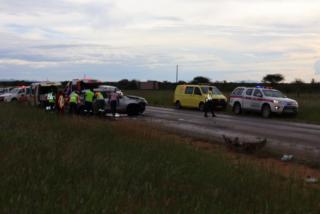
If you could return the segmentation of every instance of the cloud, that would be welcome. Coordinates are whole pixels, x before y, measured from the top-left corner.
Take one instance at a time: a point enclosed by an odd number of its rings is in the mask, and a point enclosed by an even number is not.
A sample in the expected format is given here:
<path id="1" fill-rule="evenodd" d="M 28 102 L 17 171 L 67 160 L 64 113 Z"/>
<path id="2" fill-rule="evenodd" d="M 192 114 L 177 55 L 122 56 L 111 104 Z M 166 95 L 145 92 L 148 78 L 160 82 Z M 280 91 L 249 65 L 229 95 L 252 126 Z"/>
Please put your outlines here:
<path id="1" fill-rule="evenodd" d="M 320 73 L 320 60 L 317 60 L 314 67 L 315 68 L 315 72 L 318 76 Z"/>
<path id="2" fill-rule="evenodd" d="M 158 1 L 152 0 L 140 0 L 136 1 L 122 0 L 93 1 L 85 0 L 50 0 L 46 1 L 28 0 L 23 1 L 17 0 L 6 1 L 0 0 L 0 78 L 9 78 L 20 74 L 20 78 L 41 78 L 45 76 L 57 79 L 78 75 L 82 76 L 83 72 L 90 70 L 91 74 L 106 79 L 138 78 L 145 79 L 163 79 L 174 80 L 175 65 L 179 64 L 181 68 L 181 77 L 188 81 L 196 75 L 204 75 L 214 80 L 230 80 L 253 79 L 260 80 L 266 73 L 283 73 L 288 81 L 295 78 L 312 78 L 314 74 L 314 63 L 320 56 L 320 26 L 318 10 L 320 2 L 313 0 L 306 1 L 298 0 L 267 1 L 239 0 L 201 0 L 197 1 L 167 0 Z"/>

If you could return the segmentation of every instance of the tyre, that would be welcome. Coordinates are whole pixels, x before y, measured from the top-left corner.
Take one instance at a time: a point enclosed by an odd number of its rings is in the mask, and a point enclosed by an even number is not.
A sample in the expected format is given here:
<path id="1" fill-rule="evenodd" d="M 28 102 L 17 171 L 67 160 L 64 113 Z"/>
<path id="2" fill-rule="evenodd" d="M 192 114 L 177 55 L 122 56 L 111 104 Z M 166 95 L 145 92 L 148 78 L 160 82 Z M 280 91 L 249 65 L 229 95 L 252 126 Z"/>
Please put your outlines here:
<path id="1" fill-rule="evenodd" d="M 145 103 L 140 103 L 139 106 L 139 114 L 143 114 L 144 110 L 145 112 L 146 107 Z"/>
<path id="2" fill-rule="evenodd" d="M 233 109 L 234 114 L 238 115 L 242 113 L 242 109 L 240 103 L 238 103 L 238 102 L 234 104 Z"/>
<path id="3" fill-rule="evenodd" d="M 176 101 L 175 106 L 176 109 L 181 109 L 181 105 L 180 101 Z"/>
<path id="4" fill-rule="evenodd" d="M 271 115 L 271 109 L 269 105 L 263 105 L 261 112 L 263 118 L 269 118 Z"/>
<path id="5" fill-rule="evenodd" d="M 127 108 L 127 115 L 130 116 L 135 116 L 139 115 L 139 106 L 137 105 L 129 105 Z"/>
<path id="6" fill-rule="evenodd" d="M 198 107 L 201 112 L 205 111 L 204 110 L 204 103 L 202 101 L 199 105 L 199 107 Z"/>

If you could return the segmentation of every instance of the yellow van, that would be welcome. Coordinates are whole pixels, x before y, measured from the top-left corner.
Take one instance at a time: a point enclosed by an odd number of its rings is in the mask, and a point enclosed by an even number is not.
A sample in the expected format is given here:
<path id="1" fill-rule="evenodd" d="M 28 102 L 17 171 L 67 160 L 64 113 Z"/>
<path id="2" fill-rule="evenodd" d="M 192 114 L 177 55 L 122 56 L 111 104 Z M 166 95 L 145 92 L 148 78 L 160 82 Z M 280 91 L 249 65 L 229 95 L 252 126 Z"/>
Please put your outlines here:
<path id="1" fill-rule="evenodd" d="M 217 87 L 208 85 L 178 85 L 175 90 L 174 96 L 174 100 L 173 101 L 177 109 L 179 109 L 182 107 L 193 108 L 197 108 L 202 111 L 203 111 L 204 107 L 205 99 L 209 91 L 212 91 L 213 99 L 216 108 L 220 108 L 225 109 L 227 105 L 227 99 L 220 91 Z"/>

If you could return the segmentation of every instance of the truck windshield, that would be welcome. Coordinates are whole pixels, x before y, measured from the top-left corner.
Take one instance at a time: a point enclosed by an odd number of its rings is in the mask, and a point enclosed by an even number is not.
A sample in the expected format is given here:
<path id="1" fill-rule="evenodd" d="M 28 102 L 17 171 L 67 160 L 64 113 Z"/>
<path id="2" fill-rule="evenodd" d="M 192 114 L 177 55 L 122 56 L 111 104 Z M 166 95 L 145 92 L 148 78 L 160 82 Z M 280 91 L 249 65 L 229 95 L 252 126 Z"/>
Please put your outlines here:
<path id="1" fill-rule="evenodd" d="M 281 91 L 275 90 L 274 90 L 267 89 L 263 90 L 263 92 L 266 97 L 273 97 L 283 98 L 287 97 L 280 92 Z"/>

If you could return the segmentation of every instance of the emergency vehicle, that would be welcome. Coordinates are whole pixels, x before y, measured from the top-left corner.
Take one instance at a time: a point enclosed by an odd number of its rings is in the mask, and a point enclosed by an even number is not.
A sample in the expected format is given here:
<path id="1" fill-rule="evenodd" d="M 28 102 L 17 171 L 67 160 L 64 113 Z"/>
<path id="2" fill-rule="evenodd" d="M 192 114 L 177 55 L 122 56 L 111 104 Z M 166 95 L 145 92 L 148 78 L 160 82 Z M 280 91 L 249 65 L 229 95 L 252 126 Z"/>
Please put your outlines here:
<path id="1" fill-rule="evenodd" d="M 103 84 L 104 83 L 98 80 L 86 78 L 87 79 L 73 79 L 72 81 L 68 82 L 65 88 L 64 92 L 66 99 L 66 104 L 68 104 L 64 107 L 67 107 L 68 110 L 69 105 L 68 105 L 70 97 L 70 94 L 74 91 L 78 92 L 80 101 L 78 104 L 78 111 L 80 114 L 84 114 L 85 110 L 85 92 L 90 89 L 90 90 L 94 91 L 93 90 Z"/>
<path id="2" fill-rule="evenodd" d="M 289 114 L 296 115 L 298 112 L 298 105 L 297 101 L 292 99 L 288 98 L 279 91 L 271 88 L 263 87 L 257 86 L 259 87 L 236 87 L 231 94 L 229 103 L 233 110 L 234 114 L 240 114 L 244 111 L 251 111 L 260 112 L 264 118 L 270 117 L 272 113 L 281 114 Z"/>
<path id="3" fill-rule="evenodd" d="M 47 104 L 48 99 L 47 97 L 49 93 L 53 93 L 55 96 L 58 92 L 59 87 L 62 87 L 62 84 L 59 82 L 50 82 L 46 81 L 44 82 L 35 83 L 31 84 L 31 86 L 32 92 L 29 98 L 29 102 L 32 106 L 36 106 L 45 107 Z"/>
<path id="4" fill-rule="evenodd" d="M 9 102 L 17 101 L 21 102 L 25 102 L 28 101 L 28 97 L 31 93 L 31 88 L 28 86 L 22 86 L 14 88 L 13 88 L 10 92 L 0 95 L 0 101 Z"/>
<path id="5" fill-rule="evenodd" d="M 173 101 L 177 109 L 180 109 L 182 107 L 193 108 L 197 108 L 201 111 L 205 110 L 204 109 L 204 105 L 206 98 L 206 97 L 210 90 L 212 93 L 212 97 L 214 104 L 215 107 L 224 109 L 227 105 L 227 99 L 220 91 L 217 87 L 208 85 L 190 85 L 187 84 L 183 85 L 178 85 L 175 90 L 174 97 Z"/>

